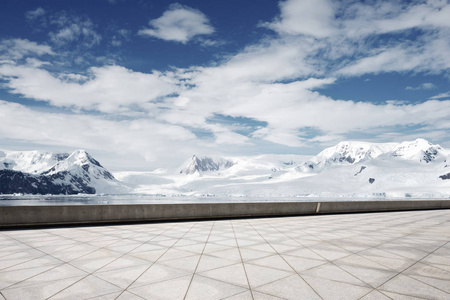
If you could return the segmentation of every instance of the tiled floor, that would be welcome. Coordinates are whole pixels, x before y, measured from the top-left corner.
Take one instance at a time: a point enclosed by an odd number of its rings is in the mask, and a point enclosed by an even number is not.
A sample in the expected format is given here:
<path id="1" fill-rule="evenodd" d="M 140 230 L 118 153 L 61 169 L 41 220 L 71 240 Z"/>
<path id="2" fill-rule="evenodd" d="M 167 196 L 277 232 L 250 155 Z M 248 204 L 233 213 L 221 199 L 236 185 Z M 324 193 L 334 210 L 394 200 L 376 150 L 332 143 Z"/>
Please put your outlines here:
<path id="1" fill-rule="evenodd" d="M 143 224 L 135 225 L 0 231 L 0 299 L 241 299 L 450 299 L 450 210 L 313 216 L 277 218 Z"/>

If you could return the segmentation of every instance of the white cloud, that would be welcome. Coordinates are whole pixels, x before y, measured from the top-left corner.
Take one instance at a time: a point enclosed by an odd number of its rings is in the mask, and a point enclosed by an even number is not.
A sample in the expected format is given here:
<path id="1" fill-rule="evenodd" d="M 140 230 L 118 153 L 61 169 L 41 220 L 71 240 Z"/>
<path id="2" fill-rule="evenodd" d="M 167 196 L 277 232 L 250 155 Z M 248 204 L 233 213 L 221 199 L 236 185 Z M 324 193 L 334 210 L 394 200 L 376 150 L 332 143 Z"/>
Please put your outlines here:
<path id="1" fill-rule="evenodd" d="M 445 54 L 450 52 L 449 30 L 450 26 L 450 5 L 445 1 L 409 2 L 378 1 L 369 3 L 342 1 L 333 2 L 328 0 L 312 1 L 306 0 L 287 0 L 280 2 L 280 15 L 271 23 L 264 25 L 283 35 L 289 35 L 293 41 L 296 37 L 307 36 L 314 37 L 316 41 L 315 51 L 309 51 L 306 60 L 325 73 L 335 72 L 349 76 L 357 76 L 369 73 L 396 72 L 412 71 L 417 72 L 441 72 L 450 68 L 450 61 Z M 387 33 L 391 34 L 380 39 L 377 37 Z M 413 33 L 409 32 L 410 29 L 421 29 Z"/>
<path id="2" fill-rule="evenodd" d="M 334 15 L 334 10 L 331 1 L 327 0 L 303 0 L 299 1 L 287 0 L 279 3 L 281 13 L 279 19 L 270 24 L 265 25 L 283 34 L 301 34 L 310 35 L 319 38 L 327 37 L 333 34 L 336 31 L 333 25 Z"/>
<path id="3" fill-rule="evenodd" d="M 159 160 L 164 161 L 165 166 L 177 166 L 182 162 L 178 159 L 188 157 L 198 149 L 195 137 L 191 132 L 179 126 L 158 123 L 151 120 L 139 118 L 134 120 L 115 120 L 93 115 L 50 113 L 32 110 L 21 105 L 0 100 L 0 118 L 2 125 L 0 129 L 0 139 L 26 140 L 30 143 L 65 147 L 82 148 L 90 150 L 97 150 L 116 153 L 115 159 L 119 161 L 133 160 L 135 155 L 142 155 L 147 161 L 147 169 L 152 161 Z M 115 169 L 128 167 L 119 165 L 116 160 Z M 179 143 L 183 143 L 185 147 L 178 147 Z M 140 163 L 145 165 L 145 160 Z"/>
<path id="4" fill-rule="evenodd" d="M 431 97 L 430 99 L 443 99 L 447 98 L 450 99 L 450 90 L 449 92 L 443 93 L 441 93 L 437 95 Z"/>
<path id="5" fill-rule="evenodd" d="M 9 60 L 15 61 L 23 58 L 27 56 L 36 56 L 51 55 L 55 55 L 50 46 L 46 45 L 39 44 L 35 42 L 24 39 L 17 39 L 8 39 L 0 41 L 0 59 Z"/>
<path id="6" fill-rule="evenodd" d="M 38 7 L 37 9 L 31 11 L 27 11 L 25 14 L 26 18 L 30 21 L 34 21 L 39 18 L 45 15 L 46 13 L 46 12 L 42 7 Z"/>
<path id="7" fill-rule="evenodd" d="M 412 5 L 402 10 L 401 5 L 397 6 L 392 18 L 387 18 L 378 20 L 376 29 L 379 33 L 383 33 L 402 30 L 419 27 L 425 27 L 429 26 L 438 27 L 450 27 L 450 7 L 446 5 L 445 1 L 428 1 L 427 3 Z"/>
<path id="8" fill-rule="evenodd" d="M 450 49 L 450 41 L 445 41 L 438 39 L 431 41 L 418 39 L 414 44 L 408 43 L 402 44 L 388 48 L 372 50 L 377 53 L 372 55 L 366 56 L 349 64 L 336 71 L 340 74 L 348 76 L 359 76 L 365 74 L 375 74 L 391 72 L 405 72 L 409 71 L 418 72 L 429 72 L 438 73 L 450 69 L 450 62 L 446 54 Z"/>
<path id="9" fill-rule="evenodd" d="M 52 65 L 51 64 L 50 62 L 45 62 L 35 58 L 29 57 L 27 58 L 26 59 L 26 65 L 34 68 L 38 68 L 42 66 L 48 65 Z"/>
<path id="10" fill-rule="evenodd" d="M 51 18 L 51 24 L 56 25 L 56 30 L 48 33 L 51 41 L 58 46 L 76 45 L 79 47 L 91 48 L 99 44 L 102 38 L 101 35 L 96 32 L 94 24 L 88 17 L 77 16 L 71 15 L 65 12 L 61 12 Z"/>
<path id="11" fill-rule="evenodd" d="M 156 101 L 158 97 L 165 96 L 176 91 L 176 85 L 171 84 L 170 79 L 157 72 L 149 74 L 134 72 L 123 67 L 117 66 L 93 67 L 88 70 L 89 79 L 78 83 L 71 78 L 79 78 L 76 74 L 70 75 L 66 74 L 61 78 L 56 77 L 46 70 L 25 66 L 1 65 L 0 74 L 6 82 L 5 85 L 15 93 L 37 100 L 47 101 L 56 106 L 71 107 L 96 110 L 111 113 L 119 111 L 128 111 L 131 106 L 152 101 Z"/>
<path id="12" fill-rule="evenodd" d="M 202 35 L 209 35 L 213 33 L 215 29 L 211 26 L 207 17 L 201 11 L 179 4 L 172 4 L 167 11 L 165 11 L 161 17 L 149 21 L 150 28 L 141 29 L 138 33 L 139 35 L 150 36 L 169 41 L 180 42 L 184 44 L 196 37 Z"/>
<path id="13" fill-rule="evenodd" d="M 343 8 L 343 14 L 339 26 L 347 37 L 360 38 L 368 35 L 388 33 L 393 33 L 414 28 L 422 28 L 426 29 L 433 28 L 448 28 L 450 24 L 449 20 L 450 16 L 450 9 L 445 1 L 410 2 L 390 1 L 378 1 L 369 3 L 357 2 L 352 3 L 348 6 Z"/>
<path id="14" fill-rule="evenodd" d="M 119 29 L 112 37 L 112 39 L 111 44 L 116 47 L 118 47 L 122 45 L 123 41 L 129 39 L 130 31 L 126 29 Z"/>
<path id="15" fill-rule="evenodd" d="M 405 90 L 413 90 L 411 91 L 420 90 L 427 90 L 436 89 L 436 85 L 435 85 L 432 83 L 423 83 L 418 86 L 415 87 L 409 86 L 406 87 Z"/>
<path id="16" fill-rule="evenodd" d="M 215 143 L 219 145 L 227 144 L 234 145 L 239 144 L 244 145 L 249 143 L 250 139 L 247 137 L 237 133 L 233 132 L 228 129 L 224 128 L 220 130 L 214 132 L 215 139 Z"/>
<path id="17" fill-rule="evenodd" d="M 157 118 L 178 125 L 213 130 L 207 126 L 206 121 L 216 114 L 237 118 L 242 117 L 261 122 L 266 122 L 268 126 L 256 130 L 249 135 L 253 138 L 249 142 L 255 139 L 261 139 L 275 143 L 295 147 L 301 147 L 311 142 L 301 136 L 300 131 L 305 128 L 312 128 L 315 132 L 312 142 L 320 142 L 326 140 L 330 137 L 342 136 L 354 132 L 364 133 L 388 126 L 401 130 L 403 126 L 432 126 L 445 120 L 450 112 L 450 101 L 429 101 L 420 104 L 412 105 L 407 102 L 391 102 L 381 105 L 359 102 L 335 100 L 324 96 L 313 90 L 333 83 L 335 78 L 301 80 L 288 83 L 280 83 L 266 82 L 264 78 L 242 77 L 235 81 L 232 76 L 226 78 L 228 63 L 209 70 L 203 69 L 199 70 L 200 74 L 192 74 L 191 82 L 195 84 L 194 88 L 180 91 L 180 97 L 185 100 L 181 108 L 169 105 L 169 109 L 159 114 Z"/>
<path id="18" fill-rule="evenodd" d="M 317 143 L 329 144 L 352 135 L 370 136 L 374 139 L 398 135 L 437 132 L 434 136 L 448 139 L 450 104 L 447 93 L 437 95 L 422 103 L 410 105 L 408 101 L 391 100 L 377 105 L 367 102 L 343 101 L 324 96 L 318 91 L 328 85 L 339 84 L 340 78 L 387 72 L 402 72 L 442 74 L 450 70 L 450 45 L 446 17 L 449 5 L 443 7 L 441 2 L 399 4 L 395 2 L 374 2 L 370 5 L 357 2 L 301 1 L 287 0 L 280 4 L 281 16 L 267 26 L 277 31 L 280 35 L 265 38 L 233 55 L 223 58 L 214 65 L 160 72 L 154 71 L 147 73 L 137 72 L 118 65 L 92 67 L 80 73 L 50 72 L 45 70 L 45 65 L 35 58 L 28 59 L 27 63 L 5 64 L 0 67 L 3 84 L 13 92 L 31 99 L 47 101 L 50 105 L 72 108 L 72 115 L 48 114 L 40 115 L 21 106 L 7 105 L 2 107 L 19 121 L 25 118 L 36 121 L 34 125 L 22 124 L 16 130 L 12 116 L 8 118 L 5 127 L 0 130 L 4 137 L 60 144 L 70 140 L 70 134 L 75 136 L 70 142 L 79 147 L 140 151 L 149 159 L 182 155 L 189 156 L 199 149 L 225 152 L 233 147 L 249 148 L 265 141 L 292 147 L 302 147 Z M 200 35 L 211 34 L 214 30 L 201 12 L 178 4 L 171 6 L 160 18 L 150 21 L 151 29 L 140 30 L 140 34 L 183 43 L 200 39 Z M 76 43 L 84 38 L 71 25 L 74 19 L 65 15 L 54 21 L 59 30 L 52 33 L 63 43 Z M 39 55 L 37 50 L 26 52 L 32 46 L 42 46 L 28 41 L 17 54 L 11 53 L 4 60 Z M 128 33 L 115 32 L 117 47 Z M 429 82 L 410 89 L 433 89 L 433 83 Z M 84 115 L 85 110 L 101 111 L 105 116 Z M 215 119 L 217 115 L 234 120 L 232 124 Z M 54 55 L 49 46 L 40 53 Z M 421 28 L 416 33 L 407 32 L 412 28 Z M 87 23 L 86 28 L 94 30 L 95 26 Z M 174 153 L 167 153 L 167 149 L 176 149 Z"/>

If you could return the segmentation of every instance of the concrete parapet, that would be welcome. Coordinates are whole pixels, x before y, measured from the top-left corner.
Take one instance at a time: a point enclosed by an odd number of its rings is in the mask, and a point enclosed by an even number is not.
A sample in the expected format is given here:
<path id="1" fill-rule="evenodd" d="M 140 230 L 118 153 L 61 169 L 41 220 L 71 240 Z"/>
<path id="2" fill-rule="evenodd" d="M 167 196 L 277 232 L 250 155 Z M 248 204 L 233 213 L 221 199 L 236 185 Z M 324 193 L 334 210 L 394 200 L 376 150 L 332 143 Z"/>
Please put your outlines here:
<path id="1" fill-rule="evenodd" d="M 293 216 L 317 214 L 379 212 L 410 210 L 450 209 L 450 200 L 415 200 L 413 201 L 340 201 L 318 202 L 259 202 L 201 203 L 171 204 L 132 204 L 110 205 L 60 205 L 44 206 L 40 205 L 32 206 L 0 206 L 0 228 L 10 228 L 24 226 L 37 226 L 83 224 L 118 223 L 160 221 L 171 221 L 231 218 L 258 217 Z"/>

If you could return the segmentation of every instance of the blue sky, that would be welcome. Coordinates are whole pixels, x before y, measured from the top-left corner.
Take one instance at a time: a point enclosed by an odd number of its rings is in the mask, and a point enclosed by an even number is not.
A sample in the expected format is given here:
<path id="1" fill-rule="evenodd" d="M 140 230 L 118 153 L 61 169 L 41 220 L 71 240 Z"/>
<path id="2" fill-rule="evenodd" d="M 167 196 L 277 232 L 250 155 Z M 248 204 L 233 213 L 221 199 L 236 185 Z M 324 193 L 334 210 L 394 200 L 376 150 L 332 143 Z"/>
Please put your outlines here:
<path id="1" fill-rule="evenodd" d="M 398 142 L 421 137 L 450 148 L 450 4 L 446 1 L 333 1 L 329 0 L 187 1 L 100 0 L 94 1 L 25 1 L 3 0 L 0 16 L 0 148 L 15 150 L 36 149 L 66 152 L 83 147 L 113 170 L 151 169 L 179 165 L 193 154 L 248 155 L 267 153 L 312 154 L 343 140 L 363 140 L 375 142 Z"/>

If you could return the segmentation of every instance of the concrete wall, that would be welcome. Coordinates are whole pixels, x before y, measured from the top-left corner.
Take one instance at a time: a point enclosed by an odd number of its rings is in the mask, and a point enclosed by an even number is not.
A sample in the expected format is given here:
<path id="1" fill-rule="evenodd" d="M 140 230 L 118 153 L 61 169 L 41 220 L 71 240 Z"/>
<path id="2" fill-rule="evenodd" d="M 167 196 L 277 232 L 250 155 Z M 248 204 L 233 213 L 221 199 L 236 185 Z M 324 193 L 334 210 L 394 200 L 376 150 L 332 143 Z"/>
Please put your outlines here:
<path id="1" fill-rule="evenodd" d="M 328 202 L 268 202 L 256 203 L 252 202 L 230 203 L 200 203 L 178 204 L 141 204 L 119 205 L 68 205 L 46 206 L 0 206 L 0 228 L 9 228 L 21 226 L 37 226 L 79 224 L 114 223 L 156 221 L 179 220 L 192 220 L 249 217 L 290 216 L 316 214 L 370 212 L 436 209 L 450 209 L 450 200 L 423 200 L 419 201 L 350 201 Z"/>

